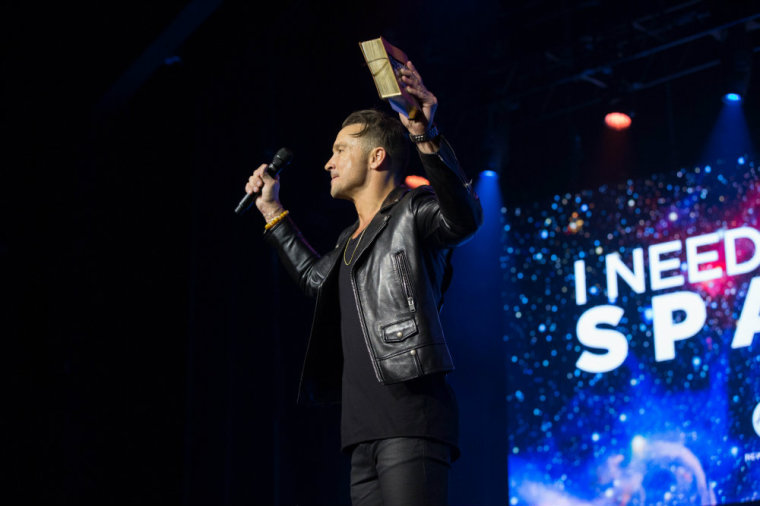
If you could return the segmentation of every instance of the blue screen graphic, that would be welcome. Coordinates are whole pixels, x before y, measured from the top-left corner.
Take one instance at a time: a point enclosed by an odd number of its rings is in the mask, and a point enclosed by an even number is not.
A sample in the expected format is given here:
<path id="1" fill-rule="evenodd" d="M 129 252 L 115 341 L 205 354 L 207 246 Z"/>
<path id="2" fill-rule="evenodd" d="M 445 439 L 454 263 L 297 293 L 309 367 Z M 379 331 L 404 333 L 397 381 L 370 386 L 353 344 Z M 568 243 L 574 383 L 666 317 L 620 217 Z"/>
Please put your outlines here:
<path id="1" fill-rule="evenodd" d="M 503 209 L 504 338 L 507 346 L 509 504 L 558 505 L 729 504 L 760 500 L 760 333 L 760 265 L 760 181 L 754 164 L 742 158 L 734 163 L 692 168 L 576 194 L 561 195 L 530 207 Z"/>

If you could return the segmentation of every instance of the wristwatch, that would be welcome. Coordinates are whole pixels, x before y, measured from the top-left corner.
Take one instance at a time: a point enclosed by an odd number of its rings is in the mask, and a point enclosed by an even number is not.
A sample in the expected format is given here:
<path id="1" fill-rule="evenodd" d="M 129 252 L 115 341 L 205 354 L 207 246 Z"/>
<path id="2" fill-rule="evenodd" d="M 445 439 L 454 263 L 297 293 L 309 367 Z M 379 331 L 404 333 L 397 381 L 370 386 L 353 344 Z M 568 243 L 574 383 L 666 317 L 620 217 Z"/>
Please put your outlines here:
<path id="1" fill-rule="evenodd" d="M 440 135 L 438 130 L 435 124 L 431 124 L 423 134 L 416 135 L 410 134 L 409 135 L 410 140 L 414 143 L 418 143 L 430 141 L 434 139 Z"/>

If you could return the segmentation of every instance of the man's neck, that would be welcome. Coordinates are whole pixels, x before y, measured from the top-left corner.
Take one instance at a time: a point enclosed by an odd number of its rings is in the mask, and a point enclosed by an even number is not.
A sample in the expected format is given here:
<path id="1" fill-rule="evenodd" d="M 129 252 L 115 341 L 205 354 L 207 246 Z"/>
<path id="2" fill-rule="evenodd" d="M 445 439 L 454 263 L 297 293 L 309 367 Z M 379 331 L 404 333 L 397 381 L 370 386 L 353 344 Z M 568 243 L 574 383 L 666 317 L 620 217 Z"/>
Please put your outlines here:
<path id="1" fill-rule="evenodd" d="M 353 200 L 359 220 L 359 225 L 355 233 L 357 234 L 364 230 L 369 224 L 380 209 L 386 198 L 395 187 L 395 183 L 391 180 L 386 184 L 382 186 L 374 188 L 368 188 Z"/>

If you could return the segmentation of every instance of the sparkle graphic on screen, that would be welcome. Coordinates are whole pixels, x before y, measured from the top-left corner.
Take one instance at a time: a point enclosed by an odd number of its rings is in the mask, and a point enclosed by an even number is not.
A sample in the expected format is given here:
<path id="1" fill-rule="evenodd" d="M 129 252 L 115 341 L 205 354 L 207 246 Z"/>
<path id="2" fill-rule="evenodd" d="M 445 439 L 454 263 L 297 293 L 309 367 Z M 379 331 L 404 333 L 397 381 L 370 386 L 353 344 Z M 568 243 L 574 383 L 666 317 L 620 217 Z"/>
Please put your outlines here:
<path id="1" fill-rule="evenodd" d="M 702 270 L 720 267 L 724 275 L 709 281 L 685 284 L 677 289 L 695 292 L 704 301 L 707 315 L 704 327 L 695 336 L 675 343 L 676 358 L 657 362 L 654 355 L 651 289 L 640 295 L 621 282 L 616 300 L 607 300 L 604 256 L 616 252 L 629 266 L 634 248 L 745 226 L 760 229 L 760 178 L 751 159 L 730 166 L 713 164 L 575 194 L 560 195 L 530 208 L 501 209 L 504 221 L 502 265 L 504 281 L 504 327 L 507 346 L 510 504 L 723 504 L 760 499 L 760 461 L 748 457 L 760 453 L 760 335 L 756 335 L 750 347 L 731 349 L 731 343 L 751 279 L 759 270 L 731 277 L 725 275 L 725 257 L 701 266 Z M 576 322 L 586 308 L 609 303 L 625 310 L 616 330 L 624 334 L 630 349 L 621 366 L 609 372 L 594 374 L 577 369 L 576 362 L 585 348 L 576 337 Z M 584 307 L 576 303 L 574 261 L 585 260 L 588 300 Z M 751 243 L 737 241 L 737 259 L 743 261 L 755 254 Z M 681 272 L 687 269 L 683 250 Z"/>

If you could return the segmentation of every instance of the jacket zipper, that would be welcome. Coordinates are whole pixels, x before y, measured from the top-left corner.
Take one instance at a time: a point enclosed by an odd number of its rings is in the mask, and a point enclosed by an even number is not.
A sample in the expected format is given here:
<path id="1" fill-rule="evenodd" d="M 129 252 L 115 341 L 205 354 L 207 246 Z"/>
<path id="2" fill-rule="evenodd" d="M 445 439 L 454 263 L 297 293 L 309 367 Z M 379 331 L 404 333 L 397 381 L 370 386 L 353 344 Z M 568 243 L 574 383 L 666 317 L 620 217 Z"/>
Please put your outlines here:
<path id="1" fill-rule="evenodd" d="M 396 260 L 401 279 L 404 292 L 406 296 L 410 312 L 416 312 L 416 308 L 410 281 L 409 279 L 406 259 L 404 251 L 400 251 L 395 254 Z"/>

